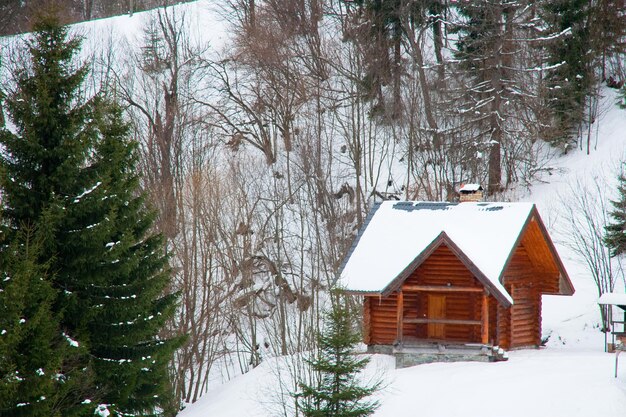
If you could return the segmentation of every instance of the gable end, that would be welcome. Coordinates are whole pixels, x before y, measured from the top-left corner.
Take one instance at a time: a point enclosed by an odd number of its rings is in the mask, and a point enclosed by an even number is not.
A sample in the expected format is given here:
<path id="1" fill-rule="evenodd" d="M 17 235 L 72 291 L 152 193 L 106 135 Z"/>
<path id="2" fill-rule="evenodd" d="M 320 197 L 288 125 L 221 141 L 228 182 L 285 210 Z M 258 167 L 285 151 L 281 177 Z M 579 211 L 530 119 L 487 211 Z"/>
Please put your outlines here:
<path id="1" fill-rule="evenodd" d="M 505 307 L 509 307 L 513 304 L 512 300 L 508 294 L 503 294 L 501 290 L 494 285 L 485 275 L 449 237 L 445 232 L 441 232 L 428 246 L 425 250 L 420 253 L 380 294 L 384 297 L 398 290 L 407 278 L 427 259 L 431 256 L 433 252 L 444 243 L 472 274 L 487 290 L 491 294 Z"/>

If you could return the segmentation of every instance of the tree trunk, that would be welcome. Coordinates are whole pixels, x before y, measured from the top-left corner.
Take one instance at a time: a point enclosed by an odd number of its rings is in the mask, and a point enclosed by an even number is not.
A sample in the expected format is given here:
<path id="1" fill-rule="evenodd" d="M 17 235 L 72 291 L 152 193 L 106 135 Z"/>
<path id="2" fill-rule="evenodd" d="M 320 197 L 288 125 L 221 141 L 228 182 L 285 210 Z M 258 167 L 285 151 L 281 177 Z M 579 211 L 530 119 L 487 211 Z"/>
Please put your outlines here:
<path id="1" fill-rule="evenodd" d="M 442 88 L 445 78 L 445 66 L 442 52 L 443 46 L 442 19 L 443 8 L 444 6 L 437 2 L 433 6 L 431 9 L 432 26 L 434 49 L 437 66 L 438 85 Z"/>

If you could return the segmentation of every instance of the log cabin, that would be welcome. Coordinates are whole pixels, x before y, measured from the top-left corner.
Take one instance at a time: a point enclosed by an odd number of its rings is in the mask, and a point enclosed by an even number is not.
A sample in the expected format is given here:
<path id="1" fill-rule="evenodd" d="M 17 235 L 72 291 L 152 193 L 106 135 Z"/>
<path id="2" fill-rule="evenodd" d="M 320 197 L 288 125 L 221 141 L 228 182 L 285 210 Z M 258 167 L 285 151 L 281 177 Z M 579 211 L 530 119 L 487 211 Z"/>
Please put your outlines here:
<path id="1" fill-rule="evenodd" d="M 339 286 L 348 293 L 363 296 L 363 326 L 364 340 L 370 351 L 382 351 L 371 348 L 383 346 L 405 346 L 413 343 L 458 344 L 509 349 L 540 346 L 541 340 L 541 315 L 542 295 L 573 295 L 574 288 L 534 203 L 489 203 L 477 201 L 454 203 L 385 201 L 374 205 L 343 263 L 338 279 Z"/>

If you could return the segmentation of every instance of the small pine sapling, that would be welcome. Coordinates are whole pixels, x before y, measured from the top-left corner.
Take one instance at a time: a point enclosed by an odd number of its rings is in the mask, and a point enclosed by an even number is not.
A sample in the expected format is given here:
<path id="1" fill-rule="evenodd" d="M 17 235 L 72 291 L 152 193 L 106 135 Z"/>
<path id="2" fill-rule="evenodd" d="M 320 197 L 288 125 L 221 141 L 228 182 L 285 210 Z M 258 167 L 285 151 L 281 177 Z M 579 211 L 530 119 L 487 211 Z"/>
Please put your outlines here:
<path id="1" fill-rule="evenodd" d="M 324 330 L 318 335 L 319 350 L 317 354 L 309 363 L 314 371 L 318 376 L 317 381 L 309 384 L 303 382 L 299 383 L 300 391 L 295 395 L 298 408 L 305 417 L 363 417 L 372 415 L 379 405 L 377 401 L 366 399 L 380 388 L 380 381 L 369 385 L 362 384 L 359 380 L 358 375 L 368 364 L 369 358 L 358 357 L 354 352 L 355 347 L 361 340 L 359 331 L 354 326 L 358 321 L 348 307 L 339 303 L 335 303 L 331 310 L 326 313 L 324 319 Z"/>

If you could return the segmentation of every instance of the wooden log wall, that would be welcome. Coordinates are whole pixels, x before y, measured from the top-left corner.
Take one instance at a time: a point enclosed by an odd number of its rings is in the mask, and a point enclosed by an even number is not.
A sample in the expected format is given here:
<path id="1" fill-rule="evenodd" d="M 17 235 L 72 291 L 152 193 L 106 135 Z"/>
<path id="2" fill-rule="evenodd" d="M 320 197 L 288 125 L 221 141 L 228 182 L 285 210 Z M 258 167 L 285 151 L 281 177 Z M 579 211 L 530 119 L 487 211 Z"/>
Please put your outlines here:
<path id="1" fill-rule="evenodd" d="M 404 318 L 425 318 L 427 311 L 427 307 L 426 300 L 421 297 L 424 294 L 412 291 L 404 291 Z M 404 338 L 426 338 L 426 334 L 427 324 L 415 324 L 405 323 L 403 329 L 403 334 Z"/>
<path id="2" fill-rule="evenodd" d="M 396 294 L 391 294 L 390 296 L 382 298 L 377 296 L 371 296 L 365 297 L 365 302 L 370 304 L 365 310 L 370 310 L 369 329 L 369 340 L 370 344 L 374 344 L 391 345 L 397 340 L 397 299 Z"/>
<path id="3" fill-rule="evenodd" d="M 415 285 L 433 285 L 437 286 L 450 284 L 453 286 L 482 288 L 481 284 L 447 246 L 442 245 L 433 252 L 429 258 L 422 263 L 406 280 L 404 284 L 408 286 Z"/>
<path id="4" fill-rule="evenodd" d="M 505 349 L 509 349 L 511 344 L 511 331 L 510 327 L 511 321 L 511 309 L 503 307 L 501 304 L 498 304 L 497 309 L 497 344 Z"/>
<path id="5" fill-rule="evenodd" d="M 559 294 L 559 277 L 558 273 L 550 272 L 536 272 L 536 281 L 538 282 L 540 291 L 544 294 Z"/>
<path id="6" fill-rule="evenodd" d="M 471 300 L 471 305 L 473 309 L 473 315 L 476 319 L 481 320 L 482 316 L 482 294 L 476 294 Z M 477 343 L 481 341 L 481 333 L 482 329 L 481 326 L 475 326 L 469 329 L 471 333 L 469 337 L 472 342 L 477 342 Z"/>
<path id="7" fill-rule="evenodd" d="M 363 310 L 362 314 L 363 320 L 363 325 L 362 329 L 363 337 L 363 342 L 367 345 L 372 344 L 371 319 L 371 297 L 364 297 L 363 304 Z"/>
<path id="8" fill-rule="evenodd" d="M 458 320 L 480 320 L 481 296 L 474 294 L 464 294 L 452 294 L 446 295 L 446 318 Z M 471 342 L 480 342 L 480 326 L 456 325 L 445 325 L 445 340 Z"/>
<path id="9" fill-rule="evenodd" d="M 498 302 L 493 295 L 487 296 L 488 321 L 487 340 L 489 344 L 496 344 L 497 332 L 497 322 Z M 477 294 L 473 302 L 475 318 L 482 319 L 482 305 L 481 298 L 484 296 L 481 294 Z M 474 342 L 482 342 L 481 327 L 476 326 L 472 328 L 473 332 L 471 340 Z"/>
<path id="10" fill-rule="evenodd" d="M 533 219 L 528 226 L 522 238 L 521 249 L 528 257 L 534 269 L 534 273 L 537 279 L 535 281 L 540 287 L 543 294 L 559 294 L 560 279 L 559 278 L 559 268 L 550 249 L 548 244 L 545 239 L 537 220 Z"/>
<path id="11" fill-rule="evenodd" d="M 512 293 L 515 303 L 511 309 L 511 348 L 530 346 L 538 346 L 540 343 L 540 318 L 541 298 L 539 293 L 536 288 L 530 285 L 522 286 L 518 285 L 512 287 Z"/>
<path id="12" fill-rule="evenodd" d="M 498 319 L 498 309 L 499 303 L 492 294 L 489 298 L 489 343 L 494 345 L 498 344 L 497 342 L 498 326 L 497 327 Z"/>
<path id="13" fill-rule="evenodd" d="M 539 345 L 541 333 L 541 306 L 542 274 L 538 274 L 524 246 L 520 245 L 516 250 L 506 271 L 504 281 L 506 289 L 516 302 L 510 309 L 509 318 L 510 322 L 501 331 L 508 331 L 508 335 L 498 335 L 508 343 L 499 343 L 508 348 L 513 348 Z"/>

